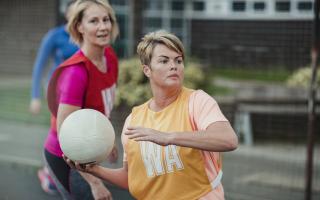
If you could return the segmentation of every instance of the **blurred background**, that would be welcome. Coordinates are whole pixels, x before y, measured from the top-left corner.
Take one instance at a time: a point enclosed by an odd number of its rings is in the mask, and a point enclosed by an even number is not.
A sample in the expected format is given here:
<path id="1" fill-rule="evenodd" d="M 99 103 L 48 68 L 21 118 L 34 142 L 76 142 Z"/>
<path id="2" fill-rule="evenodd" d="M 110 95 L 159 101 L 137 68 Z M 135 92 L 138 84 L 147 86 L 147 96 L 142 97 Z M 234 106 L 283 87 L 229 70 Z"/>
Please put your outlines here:
<path id="1" fill-rule="evenodd" d="M 240 146 L 236 151 L 224 154 L 223 170 L 224 174 L 223 182 L 227 199 L 245 200 L 258 199 L 267 200 L 305 199 L 308 122 L 308 90 L 311 74 L 311 50 L 314 36 L 313 24 L 315 1 L 311 0 L 109 0 L 115 11 L 120 28 L 120 36 L 113 45 L 120 59 L 120 68 L 118 89 L 117 106 L 112 114 L 112 121 L 119 135 L 125 118 L 131 107 L 144 101 L 148 96 L 145 79 L 139 70 L 139 63 L 135 55 L 136 44 L 144 34 L 154 30 L 163 29 L 175 33 L 183 42 L 187 51 L 186 68 L 186 85 L 195 88 L 201 88 L 214 97 L 238 134 L 240 141 Z M 48 129 L 50 120 L 45 98 L 42 97 L 43 105 L 40 115 L 33 115 L 29 112 L 31 77 L 34 63 L 42 38 L 49 29 L 64 23 L 63 13 L 69 0 L 0 0 L 0 175 L 0 199 L 24 199 L 28 197 L 35 199 L 60 199 L 56 197 L 48 196 L 42 192 L 36 178 L 36 171 L 42 164 L 42 145 Z M 316 118 L 314 135 L 312 183 L 311 198 L 320 200 L 320 109 L 319 105 L 320 93 L 318 85 L 317 89 Z M 119 162 L 111 167 L 121 166 L 121 157 Z M 42 88 L 45 88 L 45 74 Z M 319 72 L 316 78 L 319 84 Z"/>

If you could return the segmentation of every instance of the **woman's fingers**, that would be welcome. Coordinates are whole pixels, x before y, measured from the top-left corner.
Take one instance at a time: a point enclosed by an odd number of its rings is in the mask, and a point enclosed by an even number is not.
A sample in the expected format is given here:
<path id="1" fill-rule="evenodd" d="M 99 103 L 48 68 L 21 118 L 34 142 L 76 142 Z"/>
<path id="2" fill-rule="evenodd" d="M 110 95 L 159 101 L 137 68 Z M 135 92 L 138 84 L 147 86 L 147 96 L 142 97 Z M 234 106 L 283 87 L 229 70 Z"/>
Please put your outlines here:
<path id="1" fill-rule="evenodd" d="M 75 163 L 76 169 L 81 171 L 86 172 L 87 171 L 87 167 L 86 164 Z"/>
<path id="2" fill-rule="evenodd" d="M 140 127 L 132 126 L 128 126 L 127 129 L 130 130 L 136 129 Z"/>
<path id="3" fill-rule="evenodd" d="M 126 134 L 130 140 L 131 139 L 137 140 L 137 139 L 141 140 L 141 138 L 145 138 L 150 135 L 153 134 L 151 129 L 144 128 L 138 127 L 129 127 L 129 129 L 124 132 L 125 136 Z"/>
<path id="4" fill-rule="evenodd" d="M 75 163 L 66 156 L 63 154 L 62 156 L 65 161 L 71 168 L 75 168 Z"/>
<path id="5" fill-rule="evenodd" d="M 83 172 L 89 171 L 87 170 L 95 164 L 81 164 L 77 162 L 73 161 L 66 156 L 64 155 L 62 155 L 62 156 L 65 161 L 69 166 L 71 168 L 76 169 L 80 171 L 85 171 Z"/>

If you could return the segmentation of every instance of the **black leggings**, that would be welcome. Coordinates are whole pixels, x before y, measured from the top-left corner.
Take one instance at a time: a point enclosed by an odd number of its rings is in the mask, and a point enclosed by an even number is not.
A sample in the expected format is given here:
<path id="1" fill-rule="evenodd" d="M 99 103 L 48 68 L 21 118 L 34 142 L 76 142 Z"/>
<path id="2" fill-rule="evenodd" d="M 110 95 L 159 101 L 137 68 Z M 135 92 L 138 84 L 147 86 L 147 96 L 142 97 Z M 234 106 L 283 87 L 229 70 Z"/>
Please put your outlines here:
<path id="1" fill-rule="evenodd" d="M 49 166 L 51 170 L 51 172 L 53 172 L 55 176 L 58 180 L 69 193 L 70 193 L 70 186 L 69 181 L 70 173 L 71 169 L 63 159 L 62 157 L 58 157 L 50 153 L 46 150 L 44 152 L 46 161 Z"/>
<path id="2" fill-rule="evenodd" d="M 91 189 L 89 185 L 86 181 L 80 174 L 77 170 L 74 170 L 69 167 L 62 157 L 59 157 L 52 154 L 46 150 L 45 149 L 44 153 L 47 164 L 50 172 L 54 174 L 55 177 L 51 177 L 56 181 L 54 182 L 60 182 L 56 184 L 59 191 L 64 198 L 65 199 L 74 199 L 89 200 L 93 199 Z M 60 189 L 58 185 L 60 185 L 59 184 L 63 186 L 64 189 Z"/>

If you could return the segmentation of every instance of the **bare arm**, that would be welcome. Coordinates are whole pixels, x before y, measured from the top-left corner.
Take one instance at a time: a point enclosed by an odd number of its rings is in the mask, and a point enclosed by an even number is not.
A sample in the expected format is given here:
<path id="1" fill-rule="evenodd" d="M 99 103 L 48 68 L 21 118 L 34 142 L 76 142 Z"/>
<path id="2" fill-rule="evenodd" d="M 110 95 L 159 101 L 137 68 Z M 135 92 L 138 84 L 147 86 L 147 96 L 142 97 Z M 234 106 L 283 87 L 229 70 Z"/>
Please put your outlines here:
<path id="1" fill-rule="evenodd" d="M 64 159 L 69 166 L 83 172 L 89 173 L 95 176 L 111 183 L 118 186 L 123 188 L 128 189 L 128 166 L 127 162 L 123 162 L 123 166 L 122 168 L 114 169 L 106 168 L 96 164 L 91 164 L 83 165 L 76 162 L 74 162 L 65 156 L 64 155 Z"/>
<path id="2" fill-rule="evenodd" d="M 122 168 L 114 169 L 106 168 L 98 165 L 94 165 L 91 169 L 88 170 L 88 172 L 100 178 L 109 182 L 122 188 L 128 189 L 128 167 L 127 162 L 124 162 Z"/>
<path id="3" fill-rule="evenodd" d="M 106 187 L 100 179 L 88 173 L 83 172 L 79 171 L 80 175 L 87 181 L 91 189 L 92 194 L 95 200 L 96 199 L 108 199 L 112 200 L 112 196 L 111 193 Z"/>
<path id="4" fill-rule="evenodd" d="M 81 109 L 81 107 L 71 105 L 67 104 L 59 104 L 59 106 L 57 116 L 57 131 L 59 135 L 60 128 L 62 124 L 63 121 L 73 112 Z"/>
<path id="5" fill-rule="evenodd" d="M 238 139 L 236 135 L 229 122 L 216 122 L 209 125 L 207 129 L 202 131 L 186 132 L 174 132 L 166 133 L 150 129 L 139 127 L 128 127 L 128 129 L 125 133 L 129 139 L 133 139 L 136 141 L 150 141 L 164 146 L 173 144 L 175 145 L 194 148 L 202 150 L 210 151 L 219 152 L 231 151 L 236 149 L 238 144 Z"/>
<path id="6" fill-rule="evenodd" d="M 187 132 L 184 134 L 176 133 L 172 133 L 172 137 L 170 137 L 169 144 L 173 144 L 188 147 L 195 148 L 208 151 L 223 152 L 228 151 L 232 151 L 236 149 L 238 144 L 238 139 L 233 129 L 228 122 L 215 122 L 210 125 L 205 131 Z"/>

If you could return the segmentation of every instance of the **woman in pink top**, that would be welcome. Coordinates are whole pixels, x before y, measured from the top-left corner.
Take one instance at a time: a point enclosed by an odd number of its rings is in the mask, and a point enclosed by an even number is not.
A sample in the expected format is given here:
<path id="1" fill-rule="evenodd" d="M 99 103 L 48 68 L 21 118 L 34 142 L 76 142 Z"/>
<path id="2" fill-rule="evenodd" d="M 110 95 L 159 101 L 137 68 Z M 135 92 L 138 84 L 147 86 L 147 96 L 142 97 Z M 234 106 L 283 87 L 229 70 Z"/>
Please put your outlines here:
<path id="1" fill-rule="evenodd" d="M 67 27 L 73 41 L 80 46 L 80 50 L 58 67 L 53 74 L 48 86 L 48 103 L 52 116 L 52 122 L 47 139 L 45 143 L 45 160 L 51 175 L 63 199 L 112 199 L 111 194 L 100 179 L 95 177 L 90 174 L 76 171 L 71 171 L 69 166 L 65 162 L 62 157 L 62 152 L 59 143 L 58 136 L 60 127 L 65 118 L 74 111 L 84 108 L 90 108 L 101 112 L 109 117 L 112 109 L 118 72 L 118 60 L 110 45 L 111 42 L 115 40 L 119 31 L 114 12 L 111 6 L 104 0 L 77 0 L 73 5 L 72 10 Z M 111 155 L 111 160 L 115 160 L 117 156 L 115 149 Z M 71 181 L 70 178 L 76 178 L 76 181 Z M 106 99 L 111 100 L 106 103 Z"/>
<path id="2" fill-rule="evenodd" d="M 237 136 L 227 119 L 222 114 L 216 101 L 210 96 L 201 90 L 193 90 L 183 87 L 184 67 L 184 53 L 181 41 L 175 35 L 162 31 L 150 33 L 144 36 L 137 49 L 145 76 L 148 77 L 153 96 L 149 101 L 132 109 L 132 113 L 128 117 L 123 128 L 122 139 L 124 154 L 123 168 L 117 169 L 110 169 L 97 165 L 90 165 L 82 166 L 65 158 L 69 165 L 90 173 L 125 188 L 129 188 L 130 193 L 137 199 L 169 199 L 182 200 L 186 199 L 215 200 L 224 200 L 224 194 L 221 182 L 222 174 L 220 152 L 232 151 L 236 149 L 238 144 Z"/>

